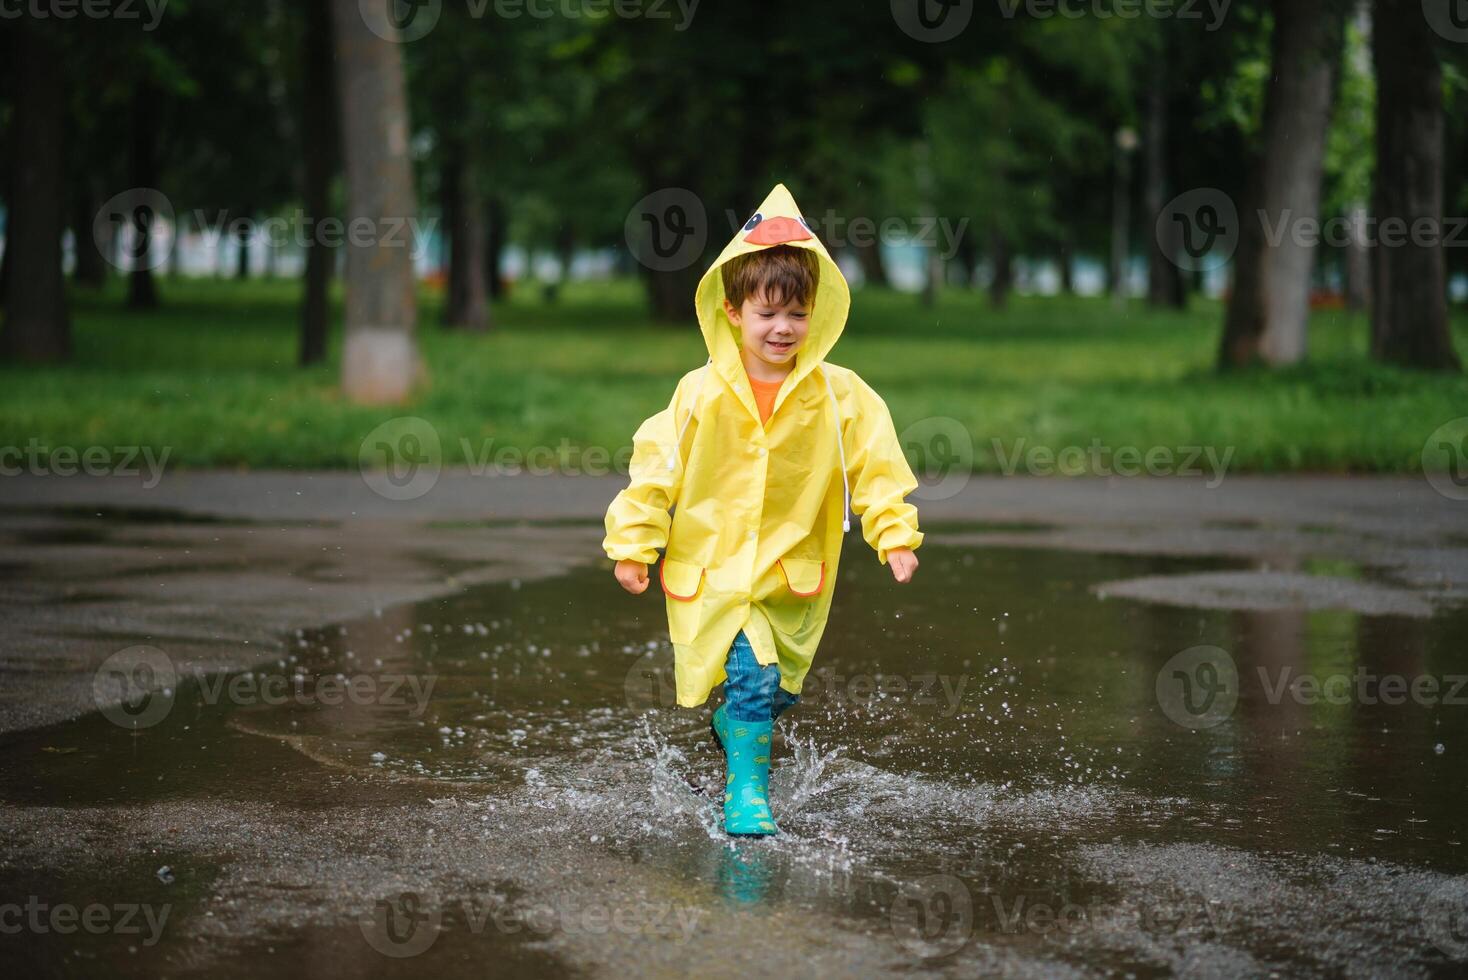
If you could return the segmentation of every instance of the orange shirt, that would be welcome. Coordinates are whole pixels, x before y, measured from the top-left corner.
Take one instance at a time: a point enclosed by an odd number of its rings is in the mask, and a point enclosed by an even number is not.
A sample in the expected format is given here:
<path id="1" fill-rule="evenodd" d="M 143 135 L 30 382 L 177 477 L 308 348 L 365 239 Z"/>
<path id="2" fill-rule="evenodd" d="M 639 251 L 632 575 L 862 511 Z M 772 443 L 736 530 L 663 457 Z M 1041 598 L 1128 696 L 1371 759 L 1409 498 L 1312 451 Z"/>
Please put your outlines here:
<path id="1" fill-rule="evenodd" d="M 761 418 L 762 423 L 767 421 L 773 410 L 774 403 L 777 395 L 784 382 L 784 379 L 768 382 L 755 379 L 750 376 L 749 381 Z"/>

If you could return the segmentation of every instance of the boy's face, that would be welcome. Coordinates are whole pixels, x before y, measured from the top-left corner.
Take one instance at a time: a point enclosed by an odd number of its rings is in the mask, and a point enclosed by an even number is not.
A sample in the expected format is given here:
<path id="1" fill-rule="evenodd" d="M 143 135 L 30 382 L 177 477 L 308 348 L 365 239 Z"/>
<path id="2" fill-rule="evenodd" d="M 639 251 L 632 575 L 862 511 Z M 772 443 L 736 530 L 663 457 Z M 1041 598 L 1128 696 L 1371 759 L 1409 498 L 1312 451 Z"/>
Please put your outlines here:
<path id="1" fill-rule="evenodd" d="M 773 303 L 764 293 L 747 298 L 738 309 L 726 298 L 724 302 L 725 310 L 731 322 L 740 328 L 743 348 L 747 353 L 775 368 L 786 369 L 792 365 L 796 354 L 807 338 L 809 327 L 809 305 L 793 297 L 782 304 Z"/>

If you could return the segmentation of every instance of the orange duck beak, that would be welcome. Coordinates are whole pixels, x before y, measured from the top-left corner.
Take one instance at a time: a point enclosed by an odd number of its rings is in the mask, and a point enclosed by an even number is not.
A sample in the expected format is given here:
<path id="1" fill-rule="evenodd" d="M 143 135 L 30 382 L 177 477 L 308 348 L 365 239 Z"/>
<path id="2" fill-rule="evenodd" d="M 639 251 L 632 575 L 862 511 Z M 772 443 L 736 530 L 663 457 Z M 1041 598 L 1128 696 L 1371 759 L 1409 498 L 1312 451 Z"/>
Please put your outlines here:
<path id="1" fill-rule="evenodd" d="M 797 219 L 786 217 L 772 217 L 761 221 L 743 240 L 750 244 L 765 246 L 785 244 L 792 242 L 809 240 L 813 237 L 810 231 Z"/>

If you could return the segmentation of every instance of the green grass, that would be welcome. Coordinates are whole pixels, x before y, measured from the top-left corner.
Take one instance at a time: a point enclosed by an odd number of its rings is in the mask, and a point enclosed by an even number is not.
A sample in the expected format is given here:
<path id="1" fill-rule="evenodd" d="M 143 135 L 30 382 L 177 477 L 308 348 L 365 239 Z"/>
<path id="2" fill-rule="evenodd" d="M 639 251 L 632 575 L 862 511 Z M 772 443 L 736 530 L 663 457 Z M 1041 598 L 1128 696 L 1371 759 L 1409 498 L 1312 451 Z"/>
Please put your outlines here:
<path id="1" fill-rule="evenodd" d="M 342 402 L 335 363 L 303 371 L 295 361 L 298 286 L 292 282 L 163 281 L 164 308 L 143 316 L 122 310 L 120 282 L 101 295 L 74 294 L 75 360 L 59 367 L 0 367 L 0 447 L 168 447 L 171 465 L 242 467 L 355 467 L 363 437 L 382 421 L 400 415 L 420 416 L 436 426 L 449 464 L 492 447 L 625 447 L 639 421 L 667 404 L 675 378 L 707 358 L 697 327 L 652 325 L 635 283 L 577 284 L 552 306 L 529 292 L 498 307 L 496 332 L 474 338 L 437 327 L 438 297 L 425 293 L 420 338 L 431 381 L 408 406 L 363 408 Z M 972 435 L 974 469 L 999 470 L 999 448 L 1046 446 L 1233 447 L 1232 471 L 1413 471 L 1428 434 L 1447 420 L 1468 414 L 1468 376 L 1437 376 L 1381 367 L 1366 358 L 1367 324 L 1361 316 L 1320 312 L 1312 322 L 1310 361 L 1294 370 L 1217 375 L 1211 368 L 1222 315 L 1218 305 L 1200 300 L 1186 313 L 1148 311 L 1140 302 L 1118 315 L 1104 299 L 1017 299 L 1005 313 L 990 311 L 981 295 L 949 291 L 934 311 L 904 293 L 856 292 L 851 321 L 830 359 L 856 370 L 888 401 L 899 429 L 926 417 L 954 419 Z M 1468 356 L 1468 325 L 1460 315 L 1455 324 L 1457 347 Z"/>

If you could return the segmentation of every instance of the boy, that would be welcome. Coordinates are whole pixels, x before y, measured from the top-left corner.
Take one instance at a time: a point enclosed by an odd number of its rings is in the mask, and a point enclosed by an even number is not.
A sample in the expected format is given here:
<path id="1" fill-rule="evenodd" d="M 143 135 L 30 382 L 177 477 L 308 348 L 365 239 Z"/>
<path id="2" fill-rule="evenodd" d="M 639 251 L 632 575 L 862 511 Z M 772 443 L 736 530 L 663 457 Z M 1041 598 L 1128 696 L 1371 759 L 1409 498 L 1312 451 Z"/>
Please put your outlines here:
<path id="1" fill-rule="evenodd" d="M 862 517 L 862 535 L 901 584 L 910 581 L 918 563 L 913 551 L 921 544 L 916 508 L 903 499 L 918 485 L 903 456 L 886 403 L 852 371 L 823 362 L 844 327 L 850 303 L 848 284 L 782 185 L 777 186 L 703 276 L 696 293 L 697 318 L 711 356 L 707 365 L 682 377 L 667 409 L 644 422 L 635 433 L 629 485 L 613 500 L 606 515 L 604 548 L 621 586 L 636 595 L 648 589 L 648 567 L 666 547 L 658 575 L 666 600 L 679 705 L 703 705 L 715 685 L 725 682 L 725 702 L 714 713 L 711 727 L 726 756 L 725 829 L 731 835 L 765 836 L 778 832 L 767 801 L 772 721 L 796 702 L 828 617 L 842 541 L 853 511 Z"/>

